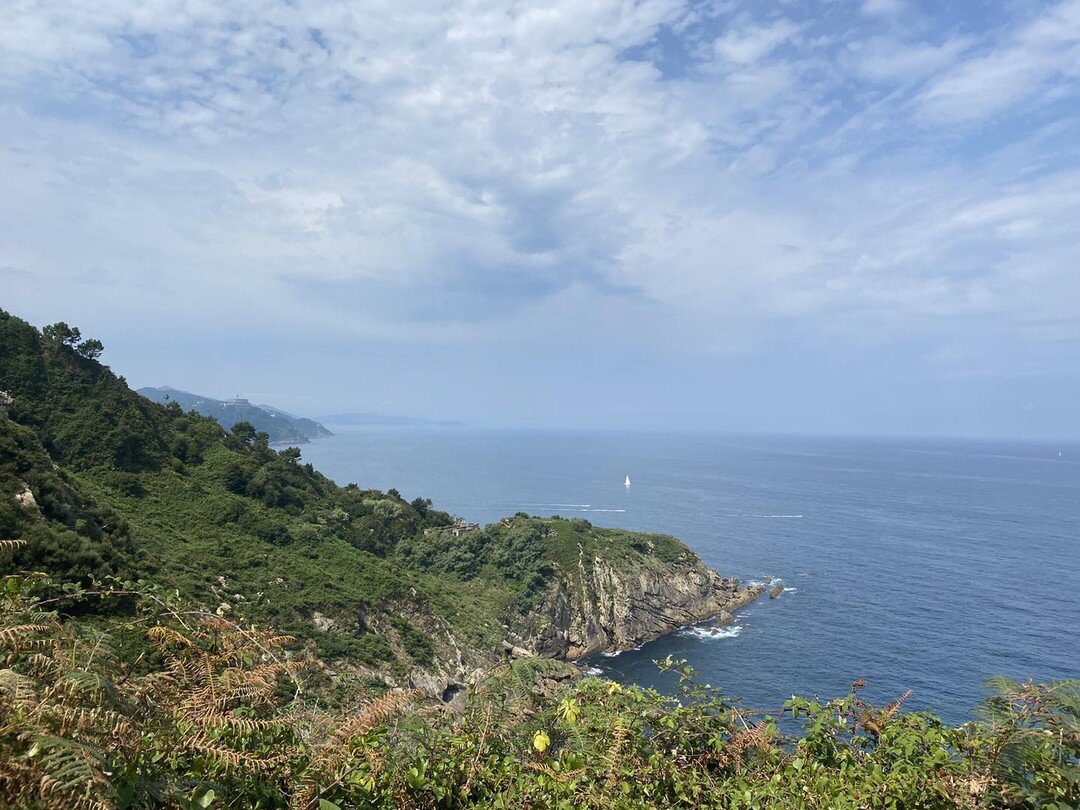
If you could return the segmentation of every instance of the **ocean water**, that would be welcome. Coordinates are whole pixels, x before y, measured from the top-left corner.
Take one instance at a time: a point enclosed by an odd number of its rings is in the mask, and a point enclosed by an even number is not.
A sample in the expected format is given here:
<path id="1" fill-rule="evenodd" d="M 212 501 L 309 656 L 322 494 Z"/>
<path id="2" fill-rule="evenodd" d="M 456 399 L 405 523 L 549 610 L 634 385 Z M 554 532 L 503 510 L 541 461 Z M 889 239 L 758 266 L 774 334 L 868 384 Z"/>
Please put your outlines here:
<path id="1" fill-rule="evenodd" d="M 739 611 L 735 624 L 714 635 L 692 628 L 614 657 L 601 656 L 589 662 L 613 679 L 670 688 L 670 676 L 660 676 L 653 661 L 669 654 L 689 660 L 703 679 L 752 708 L 775 708 L 793 694 L 827 697 L 844 695 L 857 677 L 869 680 L 863 695 L 886 702 L 911 689 L 910 708 L 932 709 L 949 722 L 964 721 L 985 693 L 983 681 L 994 674 L 1041 680 L 1080 676 L 1080 446 L 975 440 L 745 437 L 711 435 L 524 432 L 441 429 L 334 428 L 339 435 L 303 447 L 303 457 L 338 482 L 397 489 L 407 498 L 430 497 L 438 507 L 481 524 L 517 512 L 586 518 L 597 525 L 671 533 L 685 541 L 717 571 L 746 580 L 781 579 L 786 591 Z"/>

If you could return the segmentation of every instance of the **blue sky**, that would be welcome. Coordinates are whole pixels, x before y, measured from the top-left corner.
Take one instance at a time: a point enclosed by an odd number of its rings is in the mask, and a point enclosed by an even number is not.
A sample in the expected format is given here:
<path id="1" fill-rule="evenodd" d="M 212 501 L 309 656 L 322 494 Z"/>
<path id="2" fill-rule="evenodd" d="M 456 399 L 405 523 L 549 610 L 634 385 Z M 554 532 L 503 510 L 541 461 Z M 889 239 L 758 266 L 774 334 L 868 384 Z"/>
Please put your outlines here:
<path id="1" fill-rule="evenodd" d="M 106 342 L 106 360 L 135 385 L 166 384 L 212 395 L 242 394 L 309 414 L 356 409 L 460 419 L 477 424 L 1076 437 L 1080 380 L 1080 0 L 937 3 L 897 0 L 460 2 L 105 0 L 93 6 L 57 0 L 8 0 L 0 11 L 0 306 L 40 324 L 62 318 Z"/>

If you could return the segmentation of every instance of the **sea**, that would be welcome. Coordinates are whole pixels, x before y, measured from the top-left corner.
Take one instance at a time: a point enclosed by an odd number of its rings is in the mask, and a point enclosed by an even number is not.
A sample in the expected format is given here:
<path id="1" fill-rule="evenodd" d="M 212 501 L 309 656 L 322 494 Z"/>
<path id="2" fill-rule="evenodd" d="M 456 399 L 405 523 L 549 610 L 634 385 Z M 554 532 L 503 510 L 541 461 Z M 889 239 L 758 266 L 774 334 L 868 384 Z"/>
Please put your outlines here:
<path id="1" fill-rule="evenodd" d="M 685 541 L 712 569 L 748 582 L 782 583 L 783 594 L 739 610 L 734 623 L 715 633 L 694 626 L 616 656 L 601 655 L 584 662 L 590 673 L 670 691 L 673 680 L 654 664 L 668 655 L 688 660 L 700 679 L 751 709 L 776 709 L 793 694 L 824 698 L 843 696 L 857 679 L 867 679 L 862 696 L 884 704 L 911 690 L 905 708 L 933 711 L 949 723 L 965 722 L 986 695 L 985 680 L 995 674 L 1040 681 L 1080 677 L 1080 445 L 991 440 L 744 436 L 709 434 L 521 431 L 444 428 L 331 427 L 337 435 L 304 446 L 302 458 L 341 484 L 397 490 L 406 498 L 429 497 L 438 508 L 483 524 L 517 512 L 587 519 L 598 526 L 668 533 Z"/>

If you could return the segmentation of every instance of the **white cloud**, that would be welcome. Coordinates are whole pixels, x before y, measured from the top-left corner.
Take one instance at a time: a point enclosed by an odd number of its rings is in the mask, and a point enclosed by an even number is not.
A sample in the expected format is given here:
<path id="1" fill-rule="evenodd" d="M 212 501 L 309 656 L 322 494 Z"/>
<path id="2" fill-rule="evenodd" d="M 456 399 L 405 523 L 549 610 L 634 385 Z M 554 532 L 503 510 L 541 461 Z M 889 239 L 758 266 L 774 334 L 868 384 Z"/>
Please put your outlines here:
<path id="1" fill-rule="evenodd" d="M 966 123 L 1074 81 L 1079 2 L 1061 3 L 1016 31 L 942 32 L 933 42 L 883 34 L 853 8 L 842 23 L 758 17 L 747 3 L 712 21 L 675 0 L 451 3 L 195 2 L 110 0 L 91 12 L 46 0 L 5 5 L 0 33 L 0 178 L 0 265 L 38 279 L 9 275 L 19 296 L 59 295 L 118 314 L 136 308 L 154 318 L 241 319 L 256 325 L 309 322 L 328 333 L 389 336 L 396 340 L 496 340 L 498 335 L 585 330 L 583 311 L 603 312 L 605 327 L 650 322 L 686 345 L 730 346 L 782 319 L 824 324 L 905 322 L 920 330 L 928 317 L 994 317 L 1030 330 L 1076 297 L 1078 284 L 1054 258 L 1077 248 L 1066 224 L 1080 218 L 1070 126 L 997 155 L 963 151 Z M 665 24 L 697 55 L 703 42 L 709 61 L 667 54 L 654 38 Z M 86 285 L 87 270 L 103 283 Z"/>
<path id="2" fill-rule="evenodd" d="M 900 13 L 905 7 L 903 0 L 864 0 L 861 7 L 862 13 L 868 16 L 891 16 Z"/>
<path id="3" fill-rule="evenodd" d="M 798 32 L 799 28 L 789 20 L 781 19 L 767 25 L 752 25 L 729 30 L 714 41 L 714 50 L 721 59 L 741 65 L 748 65 L 757 62 L 770 54 L 779 46 L 789 40 Z"/>
<path id="4" fill-rule="evenodd" d="M 963 52 L 971 46 L 971 39 L 966 37 L 949 38 L 940 44 L 901 41 L 890 37 L 878 36 L 853 43 L 848 49 L 847 58 L 861 75 L 878 82 L 917 82 L 925 79 L 930 75 L 952 67 L 956 63 Z"/>
<path id="5" fill-rule="evenodd" d="M 933 81 L 920 98 L 923 114 L 932 120 L 965 121 L 993 115 L 1020 101 L 1050 90 L 1056 82 L 1075 84 L 1080 74 L 1080 0 L 1061 0 L 1005 40 L 962 62 Z"/>

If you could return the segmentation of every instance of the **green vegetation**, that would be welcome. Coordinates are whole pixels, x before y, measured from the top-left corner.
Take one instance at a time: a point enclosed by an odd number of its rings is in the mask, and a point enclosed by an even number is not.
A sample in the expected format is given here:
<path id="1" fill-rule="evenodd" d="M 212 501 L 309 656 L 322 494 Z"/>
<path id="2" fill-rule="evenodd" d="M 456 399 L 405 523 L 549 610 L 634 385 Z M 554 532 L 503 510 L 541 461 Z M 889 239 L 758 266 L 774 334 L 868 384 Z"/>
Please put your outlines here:
<path id="1" fill-rule="evenodd" d="M 333 703 L 318 699 L 322 667 L 288 638 L 180 606 L 154 591 L 143 593 L 127 618 L 106 632 L 85 622 L 60 620 L 54 589 L 39 577 L 7 576 L 0 598 L 0 804 L 30 808 L 249 807 L 312 808 L 708 808 L 1072 808 L 1080 801 L 1080 682 L 1039 685 L 997 681 L 980 721 L 950 729 L 928 714 L 902 712 L 902 699 L 882 709 L 859 700 L 857 682 L 848 696 L 825 703 L 795 697 L 775 712 L 743 712 L 713 690 L 695 684 L 692 672 L 680 661 L 658 662 L 678 679 L 679 698 L 599 679 L 569 680 L 558 662 L 530 659 L 501 664 L 478 683 L 461 715 L 414 691 L 392 691 L 372 698 L 339 683 Z M 86 599 L 88 594 L 70 585 L 59 601 Z M 782 724 L 803 726 L 795 735 L 783 733 Z"/>
<path id="2" fill-rule="evenodd" d="M 109 576 L 152 580 L 202 604 L 272 624 L 314 642 L 326 657 L 393 671 L 430 663 L 446 640 L 446 628 L 478 654 L 491 655 L 499 646 L 505 612 L 516 604 L 512 591 L 526 589 L 506 573 L 492 580 L 459 577 L 449 569 L 413 566 L 399 547 L 454 522 L 421 498 L 409 504 L 396 493 L 337 486 L 302 461 L 296 447 L 275 452 L 265 434 L 243 421 L 227 432 L 208 417 L 146 401 L 80 346 L 81 335 L 63 323 L 40 331 L 0 311 L 0 378 L 4 392 L 0 421 L 0 539 L 25 539 L 13 563 L 20 569 L 45 571 L 60 581 L 86 583 Z M 403 603 L 424 620 L 415 626 L 398 618 Z M 334 626 L 322 632 L 311 624 L 317 612 Z"/>
<path id="3" fill-rule="evenodd" d="M 70 579 L 81 580 L 115 574 L 137 563 L 138 555 L 128 524 L 111 509 L 85 496 L 78 488 L 72 476 L 55 467 L 52 460 L 41 445 L 35 432 L 0 415 L 0 522 L 0 539 L 25 538 L 27 546 L 20 556 L 20 562 L 29 568 L 62 572 Z M 113 470 L 112 477 L 124 477 L 125 473 Z"/>
<path id="4" fill-rule="evenodd" d="M 980 722 L 949 729 L 931 716 L 869 706 L 853 694 L 828 703 L 795 699 L 770 714 L 739 711 L 717 693 L 698 687 L 680 661 L 662 663 L 680 683 L 681 699 L 592 679 L 576 682 L 557 661 L 497 661 L 508 627 L 521 627 L 551 588 L 576 586 L 598 557 L 616 566 L 696 561 L 690 550 L 672 537 L 595 528 L 585 521 L 517 516 L 483 529 L 462 525 L 421 498 L 407 503 L 398 493 L 337 486 L 302 461 L 298 449 L 273 450 L 268 435 L 243 420 L 227 431 L 206 416 L 146 401 L 98 361 L 103 347 L 62 322 L 40 331 L 0 310 L 0 572 L 0 593 L 0 806 L 39 808 L 176 807 L 410 808 L 415 807 L 881 807 L 886 808 L 1075 807 L 1080 801 L 1080 686 L 1075 682 L 1041 685 L 997 681 Z M 467 668 L 488 667 L 461 714 L 419 692 L 389 689 L 449 662 Z"/>
<path id="5" fill-rule="evenodd" d="M 316 438 L 332 435 L 328 429 L 313 420 L 295 416 L 271 406 L 254 405 L 244 400 L 219 400 L 167 387 L 158 388 L 146 387 L 138 389 L 138 393 L 155 402 L 162 404 L 177 403 L 183 410 L 191 410 L 214 419 L 224 428 L 229 429 L 239 422 L 249 423 L 258 431 L 267 433 L 270 443 L 285 443 L 302 444 Z"/>

